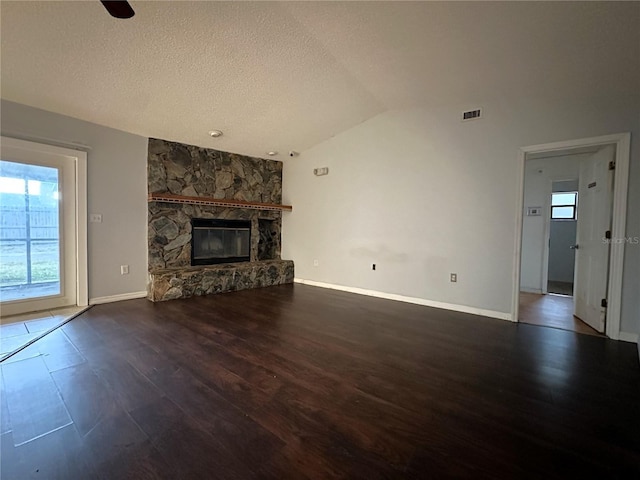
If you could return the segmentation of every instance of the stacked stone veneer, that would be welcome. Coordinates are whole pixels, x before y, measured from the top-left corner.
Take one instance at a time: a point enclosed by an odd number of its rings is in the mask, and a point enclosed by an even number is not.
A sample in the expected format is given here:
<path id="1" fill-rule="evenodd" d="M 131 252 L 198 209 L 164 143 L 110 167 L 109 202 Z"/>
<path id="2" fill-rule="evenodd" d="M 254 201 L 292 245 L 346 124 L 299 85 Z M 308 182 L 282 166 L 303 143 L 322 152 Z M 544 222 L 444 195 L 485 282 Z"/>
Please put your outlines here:
<path id="1" fill-rule="evenodd" d="M 246 262 L 184 268 L 178 271 L 174 269 L 158 270 L 152 275 L 148 298 L 153 301 L 159 301 L 240 290 L 278 285 L 293 282 L 294 270 L 293 262 L 284 260 L 272 260 L 268 261 Z"/>
<path id="2" fill-rule="evenodd" d="M 149 281 L 148 298 L 155 301 L 293 282 L 293 263 L 280 260 L 282 211 L 259 210 L 161 202 L 149 202 L 148 227 Z M 156 139 L 150 139 L 148 153 L 148 193 L 168 193 L 192 197 L 203 197 L 264 203 L 282 204 L 282 163 Z M 238 219 L 251 221 L 251 262 L 191 267 L 191 218 Z M 266 238 L 270 244 L 263 244 Z"/>

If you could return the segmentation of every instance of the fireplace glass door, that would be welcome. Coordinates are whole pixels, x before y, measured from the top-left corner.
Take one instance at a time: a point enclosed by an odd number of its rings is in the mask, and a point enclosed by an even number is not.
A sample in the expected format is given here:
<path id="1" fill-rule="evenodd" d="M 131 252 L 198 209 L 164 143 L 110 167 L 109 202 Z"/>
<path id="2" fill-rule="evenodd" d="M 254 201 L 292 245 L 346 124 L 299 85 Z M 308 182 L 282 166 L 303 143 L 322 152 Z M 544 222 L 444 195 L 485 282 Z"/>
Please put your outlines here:
<path id="1" fill-rule="evenodd" d="M 192 240 L 192 265 L 200 265 L 250 261 L 250 234 L 251 230 L 249 221 L 193 219 Z"/>

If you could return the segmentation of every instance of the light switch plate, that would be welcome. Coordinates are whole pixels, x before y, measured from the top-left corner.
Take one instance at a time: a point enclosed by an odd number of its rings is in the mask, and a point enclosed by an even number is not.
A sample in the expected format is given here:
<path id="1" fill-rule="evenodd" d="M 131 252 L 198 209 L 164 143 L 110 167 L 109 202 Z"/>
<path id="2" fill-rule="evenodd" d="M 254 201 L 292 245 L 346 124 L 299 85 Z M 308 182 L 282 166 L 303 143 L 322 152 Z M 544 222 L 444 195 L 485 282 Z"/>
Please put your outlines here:
<path id="1" fill-rule="evenodd" d="M 542 211 L 542 207 L 527 207 L 527 216 L 540 216 Z"/>

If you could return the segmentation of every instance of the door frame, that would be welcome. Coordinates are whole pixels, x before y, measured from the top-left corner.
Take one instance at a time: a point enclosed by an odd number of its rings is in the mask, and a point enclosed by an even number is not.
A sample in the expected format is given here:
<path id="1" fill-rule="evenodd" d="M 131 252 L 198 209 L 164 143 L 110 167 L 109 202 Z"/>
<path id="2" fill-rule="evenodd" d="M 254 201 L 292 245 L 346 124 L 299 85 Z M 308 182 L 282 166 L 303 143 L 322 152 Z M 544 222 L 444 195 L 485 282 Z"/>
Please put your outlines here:
<path id="1" fill-rule="evenodd" d="M 514 322 L 519 322 L 519 308 L 522 238 L 524 199 L 524 179 L 526 154 L 549 152 L 574 148 L 598 146 L 612 144 L 616 145 L 612 222 L 612 238 L 624 238 L 626 234 L 626 223 L 630 145 L 631 133 L 623 133 L 526 146 L 520 148 L 518 152 L 518 171 L 515 246 L 515 253 L 513 275 L 513 290 L 511 316 Z M 608 337 L 616 340 L 620 339 L 620 327 L 623 266 L 625 242 L 612 242 L 610 246 L 610 264 L 607 296 L 608 300 L 607 319 L 605 332 Z"/>
<path id="2" fill-rule="evenodd" d="M 72 162 L 75 178 L 75 231 L 76 249 L 75 253 L 76 259 L 76 302 L 76 306 L 88 306 L 88 259 L 87 222 L 87 153 L 82 151 L 2 136 L 0 140 L 3 146 L 24 150 L 39 152 L 66 157 Z"/>

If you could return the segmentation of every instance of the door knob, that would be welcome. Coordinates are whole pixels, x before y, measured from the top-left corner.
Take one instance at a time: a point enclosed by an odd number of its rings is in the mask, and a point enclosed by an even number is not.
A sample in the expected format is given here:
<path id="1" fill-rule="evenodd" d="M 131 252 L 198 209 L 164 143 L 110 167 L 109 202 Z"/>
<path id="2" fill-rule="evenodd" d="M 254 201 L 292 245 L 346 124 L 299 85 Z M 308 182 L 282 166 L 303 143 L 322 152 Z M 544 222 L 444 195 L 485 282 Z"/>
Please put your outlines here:
<path id="1" fill-rule="evenodd" d="M 569 248 L 571 249 L 575 249 L 575 250 L 579 249 L 579 245 L 577 244 L 573 245 L 570 245 Z"/>

